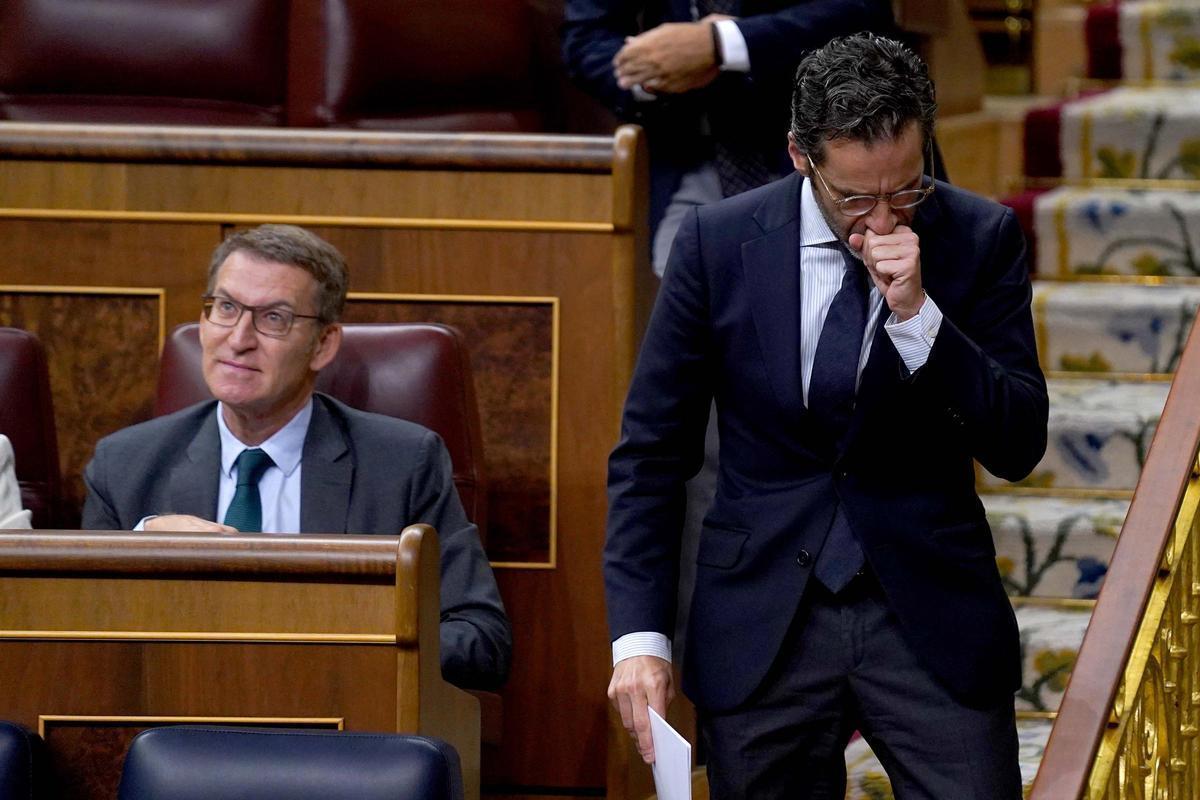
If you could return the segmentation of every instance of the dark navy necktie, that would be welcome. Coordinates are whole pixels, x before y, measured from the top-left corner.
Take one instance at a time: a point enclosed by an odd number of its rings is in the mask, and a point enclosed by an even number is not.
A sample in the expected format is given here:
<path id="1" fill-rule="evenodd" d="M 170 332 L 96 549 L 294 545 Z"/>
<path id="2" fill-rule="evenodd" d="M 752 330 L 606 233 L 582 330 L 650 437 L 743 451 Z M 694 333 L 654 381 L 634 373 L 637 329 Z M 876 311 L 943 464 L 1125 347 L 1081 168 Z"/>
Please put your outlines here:
<path id="1" fill-rule="evenodd" d="M 236 460 L 237 480 L 235 493 L 225 516 L 224 523 L 243 532 L 260 532 L 262 528 L 262 514 L 261 499 L 258 485 L 263 473 L 275 463 L 263 450 L 256 448 L 243 450 Z"/>
<path id="2" fill-rule="evenodd" d="M 845 433 L 853 413 L 859 364 L 866 324 L 868 286 L 865 266 L 839 244 L 846 266 L 840 290 L 834 297 L 820 333 L 809 384 L 808 407 L 831 431 L 836 442 Z M 845 587 L 864 566 L 864 557 L 861 547 L 854 536 L 839 500 L 828 535 L 816 562 L 815 577 L 835 594 Z"/>

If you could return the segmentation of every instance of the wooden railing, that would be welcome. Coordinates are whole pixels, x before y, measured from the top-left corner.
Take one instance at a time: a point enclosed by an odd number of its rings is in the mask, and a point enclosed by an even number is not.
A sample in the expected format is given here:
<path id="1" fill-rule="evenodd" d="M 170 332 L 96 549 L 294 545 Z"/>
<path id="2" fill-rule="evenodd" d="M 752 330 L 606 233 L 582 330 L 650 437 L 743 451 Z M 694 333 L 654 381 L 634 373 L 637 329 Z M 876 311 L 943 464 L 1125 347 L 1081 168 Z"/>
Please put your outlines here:
<path id="1" fill-rule="evenodd" d="M 1200 795 L 1200 587 L 1200 353 L 1200 326 L 1194 326 L 1174 381 L 1118 543 L 1030 796 L 1030 800 L 1139 798 L 1186 800 Z"/>

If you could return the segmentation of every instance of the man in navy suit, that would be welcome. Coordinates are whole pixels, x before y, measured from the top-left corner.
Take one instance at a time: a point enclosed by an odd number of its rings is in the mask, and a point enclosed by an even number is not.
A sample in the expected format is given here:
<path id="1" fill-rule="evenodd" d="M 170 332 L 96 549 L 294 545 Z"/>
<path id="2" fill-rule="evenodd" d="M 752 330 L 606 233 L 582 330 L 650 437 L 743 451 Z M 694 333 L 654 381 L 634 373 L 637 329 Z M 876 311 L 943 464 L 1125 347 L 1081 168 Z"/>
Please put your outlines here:
<path id="1" fill-rule="evenodd" d="M 886 31 L 892 26 L 891 5 L 888 0 L 567 0 L 563 30 L 563 58 L 576 81 L 623 119 L 637 122 L 647 130 L 651 153 L 651 230 L 654 236 L 654 270 L 661 276 L 672 239 L 687 208 L 761 185 L 790 171 L 786 155 L 787 100 L 795 70 L 804 53 L 822 45 L 832 37 L 863 30 Z"/>
<path id="2" fill-rule="evenodd" d="M 867 33 L 832 41 L 805 59 L 796 75 L 789 145 L 794 174 L 761 188 L 688 213 L 679 229 L 628 396 L 620 441 L 610 460 L 610 508 L 604 567 L 614 665 L 609 694 L 647 761 L 654 760 L 645 707 L 663 712 L 673 693 L 670 663 L 684 483 L 699 467 L 710 402 L 715 400 L 720 441 L 718 487 L 701 533 L 682 688 L 697 705 L 713 798 L 843 797 L 845 784 L 843 749 L 853 730 L 861 730 L 885 766 L 899 798 L 1015 798 L 1021 795 L 1012 693 L 1021 683 L 1017 627 L 996 567 L 990 531 L 974 485 L 974 459 L 997 476 L 1015 480 L 1029 473 L 1045 452 L 1048 400 L 1035 348 L 1024 240 L 1011 211 L 928 176 L 936 103 L 925 65 L 900 43 Z"/>

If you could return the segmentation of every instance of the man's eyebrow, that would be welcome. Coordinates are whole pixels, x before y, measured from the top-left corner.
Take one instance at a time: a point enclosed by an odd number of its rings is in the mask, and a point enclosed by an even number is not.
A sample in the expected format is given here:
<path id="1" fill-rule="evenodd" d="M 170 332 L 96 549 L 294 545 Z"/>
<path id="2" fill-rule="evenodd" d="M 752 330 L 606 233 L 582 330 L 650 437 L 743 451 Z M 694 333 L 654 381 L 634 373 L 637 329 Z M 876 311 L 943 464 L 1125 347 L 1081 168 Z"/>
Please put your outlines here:
<path id="1" fill-rule="evenodd" d="M 294 307 L 288 300 L 277 300 L 272 302 L 255 306 L 255 308 L 263 309 L 284 308 L 294 311 Z M 242 305 L 250 305 L 232 296 L 232 294 L 222 288 L 218 287 L 211 292 L 214 297 L 222 297 L 237 302 Z"/>
<path id="2" fill-rule="evenodd" d="M 844 197 L 861 196 L 874 196 L 875 192 L 852 191 L 848 191 L 829 181 L 829 186 Z M 926 176 L 924 170 L 914 178 L 892 192 L 893 193 L 910 189 L 920 186 Z"/>

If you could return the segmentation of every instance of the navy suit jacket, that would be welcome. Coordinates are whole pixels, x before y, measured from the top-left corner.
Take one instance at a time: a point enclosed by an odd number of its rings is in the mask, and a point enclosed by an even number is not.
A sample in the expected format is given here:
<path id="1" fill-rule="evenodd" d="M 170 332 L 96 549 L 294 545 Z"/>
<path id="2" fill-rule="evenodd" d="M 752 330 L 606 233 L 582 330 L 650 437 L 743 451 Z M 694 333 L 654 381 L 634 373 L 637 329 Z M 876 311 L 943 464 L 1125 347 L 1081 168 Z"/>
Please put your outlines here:
<path id="1" fill-rule="evenodd" d="M 439 436 L 421 426 L 385 416 L 355 410 L 326 395 L 316 394 L 302 454 L 300 523 L 302 532 L 398 535 L 407 524 L 426 523 L 437 529 L 441 561 L 441 660 L 444 677 L 458 685 L 471 688 L 493 688 L 507 677 L 511 649 L 511 631 L 495 581 L 475 527 L 467 518 L 453 483 L 450 458 Z M 169 513 L 188 514 L 210 520 L 216 519 L 221 451 L 215 401 L 209 401 L 121 430 L 101 440 L 84 474 L 88 492 L 81 523 L 86 530 L 131 530 L 146 516 Z"/>
<path id="2" fill-rule="evenodd" d="M 564 61 L 574 79 L 624 120 L 640 123 L 648 133 L 652 171 L 652 227 L 656 226 L 684 171 L 711 157 L 701 130 L 706 126 L 711 135 L 736 152 L 759 153 L 779 175 L 790 169 L 786 136 L 789 127 L 792 84 L 797 66 L 806 53 L 827 43 L 832 38 L 865 30 L 886 33 L 893 30 L 890 0 L 742 0 L 738 22 L 749 52 L 750 73 L 724 72 L 707 87 L 679 95 L 665 95 L 652 102 L 638 102 L 629 90 L 619 89 L 613 74 L 612 60 L 627 38 L 666 22 L 691 21 L 690 0 L 567 0 L 562 34 Z"/>
<path id="3" fill-rule="evenodd" d="M 1020 686 L 1020 661 L 1016 622 L 994 562 L 994 545 L 974 483 L 974 458 L 995 475 L 1016 480 L 1030 473 L 1045 451 L 1048 402 L 1035 348 L 1024 240 L 1011 210 L 941 182 L 912 223 L 920 238 L 923 285 L 946 316 L 926 364 L 910 376 L 883 327 L 886 309 L 877 327 L 849 431 L 835 442 L 803 406 L 799 354 L 799 174 L 795 175 L 688 214 L 675 242 L 627 398 L 621 439 L 609 462 L 610 507 L 604 566 L 611 637 L 637 631 L 673 632 L 685 481 L 699 470 L 710 401 L 716 398 L 721 463 L 715 498 L 702 527 L 682 687 L 700 707 L 719 711 L 741 705 L 760 683 L 785 639 L 839 499 L 903 631 L 923 663 L 961 699 L 993 699 Z"/>

